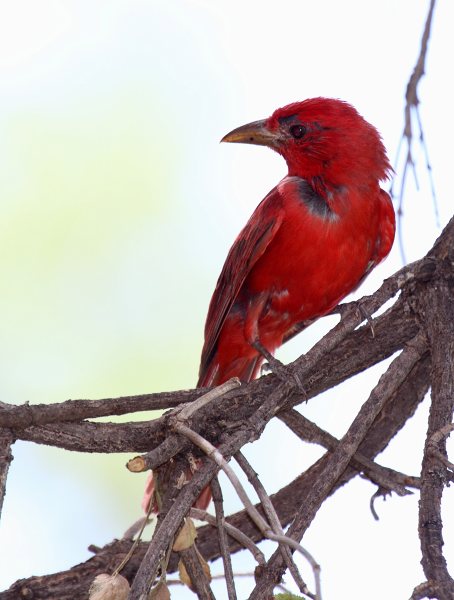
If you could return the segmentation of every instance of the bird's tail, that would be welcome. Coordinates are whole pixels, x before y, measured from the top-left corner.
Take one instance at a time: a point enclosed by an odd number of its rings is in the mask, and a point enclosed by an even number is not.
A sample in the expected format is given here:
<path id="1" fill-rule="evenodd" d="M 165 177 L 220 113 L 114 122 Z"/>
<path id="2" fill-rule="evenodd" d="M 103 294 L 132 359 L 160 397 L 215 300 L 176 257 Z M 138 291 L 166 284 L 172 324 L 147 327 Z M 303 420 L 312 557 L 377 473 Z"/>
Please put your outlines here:
<path id="1" fill-rule="evenodd" d="M 141 504 L 144 513 L 148 514 L 150 507 L 150 503 L 152 503 L 151 511 L 157 514 L 159 511 L 158 504 L 155 495 L 155 478 L 153 475 L 153 471 L 150 471 L 147 477 L 146 484 Z M 210 503 L 212 495 L 210 487 L 206 486 L 202 491 L 193 506 L 202 510 L 206 510 Z M 185 472 L 186 480 L 191 479 L 193 474 L 192 470 L 188 468 Z M 196 467 L 200 465 L 201 461 L 196 459 Z"/>
<path id="2" fill-rule="evenodd" d="M 223 365 L 218 362 L 213 361 L 209 368 L 205 372 L 200 374 L 197 387 L 214 387 L 220 385 L 233 377 L 238 377 L 242 382 L 246 383 L 256 378 L 260 369 L 263 359 L 258 354 L 252 357 L 242 357 Z M 210 486 L 206 486 L 202 491 L 194 506 L 203 510 L 207 509 L 212 497 Z M 189 470 L 185 473 L 187 477 L 192 475 Z"/>
<path id="3" fill-rule="evenodd" d="M 215 356 L 204 369 L 200 371 L 197 387 L 214 387 L 220 385 L 233 377 L 239 378 L 241 382 L 246 383 L 250 382 L 258 376 L 264 358 L 255 351 L 251 353 L 249 349 L 249 352 L 229 360 L 222 360 Z"/>

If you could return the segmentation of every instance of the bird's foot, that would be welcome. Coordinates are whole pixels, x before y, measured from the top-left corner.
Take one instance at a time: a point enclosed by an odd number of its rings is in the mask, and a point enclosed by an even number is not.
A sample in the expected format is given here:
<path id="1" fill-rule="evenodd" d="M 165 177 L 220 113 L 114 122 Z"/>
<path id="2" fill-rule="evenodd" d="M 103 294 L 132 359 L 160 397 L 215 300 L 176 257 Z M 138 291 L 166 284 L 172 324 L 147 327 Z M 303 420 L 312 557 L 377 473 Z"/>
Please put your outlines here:
<path id="1" fill-rule="evenodd" d="M 304 396 L 306 396 L 306 391 L 298 375 L 290 371 L 287 366 L 273 356 L 260 342 L 257 341 L 252 344 L 255 349 L 266 359 L 267 363 L 264 364 L 262 368 L 268 368 L 273 373 L 282 381 L 286 383 L 290 381 L 294 384 L 295 387 L 299 389 Z"/>

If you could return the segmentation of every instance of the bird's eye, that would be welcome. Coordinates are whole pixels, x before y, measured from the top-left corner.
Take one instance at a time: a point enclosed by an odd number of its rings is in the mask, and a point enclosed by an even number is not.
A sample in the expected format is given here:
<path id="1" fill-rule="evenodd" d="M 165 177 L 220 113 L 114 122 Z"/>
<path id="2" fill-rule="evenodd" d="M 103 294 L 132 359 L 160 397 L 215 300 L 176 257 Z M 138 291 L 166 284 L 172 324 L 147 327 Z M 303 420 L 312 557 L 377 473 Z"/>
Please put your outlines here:
<path id="1" fill-rule="evenodd" d="M 289 131 L 293 138 L 298 139 L 302 138 L 305 134 L 306 133 L 306 129 L 307 128 L 302 125 L 295 125 L 291 126 Z"/>

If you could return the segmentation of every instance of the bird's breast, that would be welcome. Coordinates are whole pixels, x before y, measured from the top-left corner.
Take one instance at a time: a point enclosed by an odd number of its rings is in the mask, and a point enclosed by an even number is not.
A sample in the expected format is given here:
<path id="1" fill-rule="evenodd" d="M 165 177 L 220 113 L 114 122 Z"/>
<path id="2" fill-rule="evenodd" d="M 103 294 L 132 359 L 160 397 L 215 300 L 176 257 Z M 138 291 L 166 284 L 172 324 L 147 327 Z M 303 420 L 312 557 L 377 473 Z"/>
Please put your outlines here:
<path id="1" fill-rule="evenodd" d="M 306 181 L 296 177 L 288 177 L 283 180 L 278 188 L 282 197 L 284 214 L 281 226 L 265 252 L 249 275 L 245 283 L 250 294 L 269 294 L 267 306 L 260 320 L 263 327 L 274 328 L 276 319 L 285 322 L 290 326 L 297 322 L 323 315 L 334 307 L 339 301 L 356 287 L 366 272 L 373 253 L 378 232 L 379 211 L 374 197 L 363 197 L 358 191 L 342 189 L 327 202 L 315 194 Z"/>

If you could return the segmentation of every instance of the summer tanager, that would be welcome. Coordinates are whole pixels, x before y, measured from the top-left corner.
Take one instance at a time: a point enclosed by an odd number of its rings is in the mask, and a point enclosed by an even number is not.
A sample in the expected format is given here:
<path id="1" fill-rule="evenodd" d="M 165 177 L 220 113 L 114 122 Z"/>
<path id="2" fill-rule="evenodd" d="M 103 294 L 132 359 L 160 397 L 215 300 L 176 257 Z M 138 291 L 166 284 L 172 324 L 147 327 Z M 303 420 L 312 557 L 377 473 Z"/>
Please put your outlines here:
<path id="1" fill-rule="evenodd" d="M 287 340 L 318 318 L 328 313 L 348 294 L 356 289 L 373 268 L 387 256 L 392 246 L 395 232 L 395 215 L 389 195 L 380 186 L 392 169 L 379 133 L 348 103 L 336 99 L 314 98 L 279 108 L 267 119 L 254 122 L 235 129 L 221 141 L 269 146 L 284 157 L 289 172 L 260 203 L 230 249 L 211 300 L 206 322 L 198 385 L 202 387 L 218 385 L 235 376 L 246 383 L 256 377 L 264 360 L 263 349 L 271 354 Z M 210 500 L 209 490 L 204 490 L 196 505 L 205 508 Z M 148 506 L 153 490 L 153 483 L 149 481 L 143 505 Z"/>

